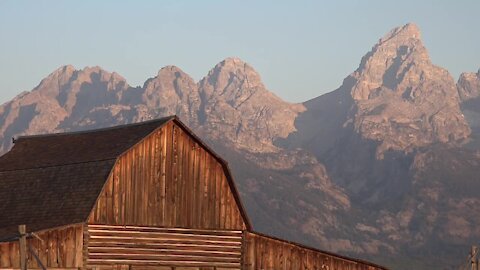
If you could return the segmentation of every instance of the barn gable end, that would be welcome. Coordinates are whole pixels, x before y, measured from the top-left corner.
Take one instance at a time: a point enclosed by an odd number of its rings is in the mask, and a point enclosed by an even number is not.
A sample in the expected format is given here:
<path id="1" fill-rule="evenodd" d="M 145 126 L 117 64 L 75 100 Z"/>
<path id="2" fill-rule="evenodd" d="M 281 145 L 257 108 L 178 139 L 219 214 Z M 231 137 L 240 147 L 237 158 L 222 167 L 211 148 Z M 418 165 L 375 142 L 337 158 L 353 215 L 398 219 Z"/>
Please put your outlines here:
<path id="1" fill-rule="evenodd" d="M 244 213 L 235 190 L 231 190 L 231 176 L 225 163 L 221 160 L 197 138 L 193 136 L 179 121 L 174 120 L 164 124 L 121 155 L 117 160 L 89 217 L 88 222 L 94 224 L 130 225 L 206 229 L 220 229 L 245 230 L 249 224 L 244 221 Z"/>
<path id="2" fill-rule="evenodd" d="M 111 264 L 135 266 L 160 266 L 187 267 L 192 270 L 213 266 L 218 268 L 241 269 L 243 231 L 250 227 L 226 163 L 221 159 L 179 121 L 174 119 L 156 129 L 118 157 L 114 166 L 89 216 L 85 232 L 85 240 L 84 251 L 86 268 L 104 268 Z"/>

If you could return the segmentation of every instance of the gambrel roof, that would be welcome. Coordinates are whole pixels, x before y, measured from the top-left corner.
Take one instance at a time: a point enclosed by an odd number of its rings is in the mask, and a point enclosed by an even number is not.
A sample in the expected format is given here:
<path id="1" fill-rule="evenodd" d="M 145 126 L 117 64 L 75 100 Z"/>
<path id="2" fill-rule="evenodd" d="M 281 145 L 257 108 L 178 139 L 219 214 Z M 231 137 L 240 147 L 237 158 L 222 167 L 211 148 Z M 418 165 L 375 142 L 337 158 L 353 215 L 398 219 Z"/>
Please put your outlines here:
<path id="1" fill-rule="evenodd" d="M 18 224 L 26 224 L 29 231 L 36 231 L 71 224 L 80 223 L 86 221 L 94 205 L 118 158 L 124 153 L 168 122 L 173 121 L 190 135 L 222 164 L 230 186 L 247 228 L 251 227 L 226 162 L 215 153 L 174 116 L 144 122 L 95 130 L 77 132 L 18 137 L 12 150 L 0 157 L 0 240 L 16 232 Z"/>

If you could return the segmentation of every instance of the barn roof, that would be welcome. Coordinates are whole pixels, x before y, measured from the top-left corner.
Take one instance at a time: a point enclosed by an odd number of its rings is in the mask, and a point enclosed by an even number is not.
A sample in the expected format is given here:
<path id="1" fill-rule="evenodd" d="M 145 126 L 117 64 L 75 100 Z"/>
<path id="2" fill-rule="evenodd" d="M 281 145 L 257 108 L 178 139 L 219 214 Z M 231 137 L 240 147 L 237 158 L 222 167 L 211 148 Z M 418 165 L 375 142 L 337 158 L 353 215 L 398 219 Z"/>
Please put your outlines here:
<path id="1" fill-rule="evenodd" d="M 15 141 L 14 147 L 4 155 L 0 157 L 0 171 L 6 171 L 30 169 L 81 163 L 106 160 L 115 159 L 120 155 L 156 129 L 176 117 L 167 117 L 145 122 L 100 129 L 66 133 L 26 136 L 19 137 Z"/>
<path id="2" fill-rule="evenodd" d="M 28 231 L 36 231 L 71 224 L 85 222 L 97 199 L 118 157 L 154 131 L 168 122 L 173 120 L 194 138 L 221 162 L 226 171 L 230 186 L 248 227 L 250 226 L 228 167 L 227 163 L 216 154 L 175 117 L 173 116 L 145 122 L 87 131 L 18 137 L 12 150 L 0 157 L 0 242 L 15 233 L 19 224 L 26 224 Z"/>

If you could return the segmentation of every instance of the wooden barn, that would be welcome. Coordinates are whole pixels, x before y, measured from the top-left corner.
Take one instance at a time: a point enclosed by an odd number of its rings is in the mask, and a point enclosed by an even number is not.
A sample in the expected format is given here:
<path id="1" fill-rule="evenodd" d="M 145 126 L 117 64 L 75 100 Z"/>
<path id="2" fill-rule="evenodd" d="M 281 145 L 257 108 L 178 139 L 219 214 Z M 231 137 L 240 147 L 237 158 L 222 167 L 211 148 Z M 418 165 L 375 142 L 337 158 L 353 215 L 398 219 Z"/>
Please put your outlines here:
<path id="1" fill-rule="evenodd" d="M 174 116 L 146 122 L 91 131 L 22 137 L 17 139 L 12 150 L 0 157 L 0 269 L 160 269 L 166 270 L 287 269 L 336 269 L 341 270 L 364 269 L 369 270 L 385 268 L 368 262 L 345 257 L 260 234 L 254 231 L 242 204 L 227 164 Z"/>

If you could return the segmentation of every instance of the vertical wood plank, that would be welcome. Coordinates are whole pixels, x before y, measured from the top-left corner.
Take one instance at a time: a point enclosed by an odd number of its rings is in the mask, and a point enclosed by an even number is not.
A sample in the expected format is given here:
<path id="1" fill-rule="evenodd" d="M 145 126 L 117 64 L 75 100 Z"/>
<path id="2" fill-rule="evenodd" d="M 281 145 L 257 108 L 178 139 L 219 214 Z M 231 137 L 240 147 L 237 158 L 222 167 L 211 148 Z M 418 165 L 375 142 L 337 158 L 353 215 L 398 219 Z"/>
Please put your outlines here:
<path id="1" fill-rule="evenodd" d="M 173 224 L 174 205 L 173 204 L 174 200 L 173 196 L 174 192 L 173 187 L 173 177 L 172 170 L 174 160 L 173 153 L 173 125 L 169 123 L 167 127 L 167 142 L 165 146 L 167 151 L 166 156 L 166 181 L 165 186 L 166 190 L 165 218 L 165 222 L 164 226 L 172 226 Z"/>
<path id="2" fill-rule="evenodd" d="M 144 203 L 144 207 L 143 211 L 144 215 L 144 225 L 152 226 L 151 215 L 149 215 L 149 211 L 151 206 L 151 191 L 153 186 L 151 172 L 152 166 L 151 162 L 152 142 L 152 138 L 150 137 L 144 138 L 145 148 L 144 152 L 145 156 L 144 163 L 145 161 L 144 170 L 144 193 L 145 197 L 143 199 Z"/>
<path id="3" fill-rule="evenodd" d="M 160 150 L 161 158 L 161 180 L 160 185 L 161 183 L 160 204 L 161 214 L 160 225 L 165 226 L 166 222 L 165 223 L 166 209 L 166 169 L 167 149 L 167 145 L 168 125 L 161 130 L 161 140 L 160 144 L 161 148 Z"/>
<path id="4" fill-rule="evenodd" d="M 157 165 L 156 158 L 156 154 L 157 148 L 156 144 L 157 140 L 157 131 L 150 139 L 149 158 L 149 167 L 146 168 L 149 170 L 149 186 L 148 193 L 149 191 L 148 200 L 148 207 L 147 214 L 149 218 L 149 225 L 154 226 L 156 225 L 155 218 L 156 214 L 156 192 L 159 190 L 157 184 L 158 174 L 157 176 L 156 169 Z"/>
<path id="5" fill-rule="evenodd" d="M 134 205 L 135 196 L 134 198 L 135 187 L 135 183 L 133 175 L 133 170 L 134 172 L 135 167 L 133 163 L 134 151 L 128 151 L 126 156 L 125 157 L 125 164 L 126 166 L 125 177 L 127 184 L 127 192 L 126 196 L 127 200 L 126 205 L 126 224 L 135 224 L 134 221 L 135 221 L 134 216 L 134 211 L 135 203 Z"/>
<path id="6" fill-rule="evenodd" d="M 10 265 L 14 268 L 19 268 L 20 266 L 19 247 L 18 242 L 11 242 L 9 243 L 10 261 Z"/>
<path id="7" fill-rule="evenodd" d="M 188 195 L 191 188 L 190 185 L 189 172 L 190 170 L 188 162 L 189 162 L 189 141 L 187 133 L 182 132 L 183 135 L 182 140 L 182 191 L 181 195 L 182 207 L 182 221 L 181 225 L 185 227 L 189 227 L 190 221 L 189 222 L 190 217 L 189 208 L 188 209 L 189 204 L 188 202 L 189 200 Z"/>
<path id="8" fill-rule="evenodd" d="M 161 206 L 161 194 L 162 190 L 161 179 L 161 147 L 160 145 L 162 128 L 156 132 L 155 137 L 154 165 L 154 193 L 154 204 L 152 207 L 152 217 L 154 226 L 158 226 L 160 223 L 160 218 L 162 215 L 163 210 Z"/>
<path id="9" fill-rule="evenodd" d="M 226 199 L 225 205 L 226 204 L 225 223 L 225 228 L 231 228 L 231 224 L 232 206 L 232 202 L 231 198 L 232 196 L 230 191 L 228 187 L 227 181 L 225 181 L 225 185 Z"/>
<path id="10" fill-rule="evenodd" d="M 210 188 L 210 161 L 211 157 L 205 150 L 205 156 L 203 168 L 204 173 L 203 204 L 202 217 L 203 215 L 204 219 L 203 224 L 204 228 L 210 228 L 210 217 L 209 213 L 211 209 L 209 204 L 210 202 Z"/>
<path id="11" fill-rule="evenodd" d="M 210 154 L 209 169 L 209 186 L 208 190 L 209 194 L 208 195 L 209 201 L 208 205 L 210 206 L 208 208 L 209 212 L 208 214 L 209 218 L 209 228 L 216 228 L 215 225 L 215 204 L 216 196 L 215 198 L 216 192 L 215 193 L 216 171 L 216 161 Z"/>
<path id="12" fill-rule="evenodd" d="M 226 217 L 226 199 L 227 195 L 226 184 L 225 182 L 226 178 L 222 175 L 221 180 L 222 178 L 222 180 L 220 184 L 220 189 L 221 193 L 220 200 L 220 215 L 219 219 L 220 225 L 219 227 L 223 229 L 227 228 L 226 227 L 225 220 L 226 220 L 225 215 Z"/>
<path id="13" fill-rule="evenodd" d="M 19 225 L 18 227 L 18 231 L 20 235 L 19 242 L 20 263 L 20 269 L 22 270 L 26 270 L 27 268 L 27 247 L 26 230 L 26 226 L 24 225 Z"/>
<path id="14" fill-rule="evenodd" d="M 183 139 L 183 133 L 181 129 L 177 127 L 176 137 L 177 143 L 177 164 L 176 171 L 177 169 L 176 198 L 176 203 L 177 207 L 176 214 L 176 220 L 175 225 L 181 227 L 185 227 L 185 220 L 183 200 L 183 194 L 184 184 L 183 173 L 184 169 L 183 165 L 183 146 L 184 148 Z"/>
<path id="15" fill-rule="evenodd" d="M 112 219 L 113 224 L 120 224 L 120 206 L 121 208 L 120 199 L 121 193 L 120 188 L 120 184 L 118 175 L 119 173 L 120 167 L 118 166 L 114 166 L 112 175 L 113 187 L 113 221 Z"/>
<path id="16" fill-rule="evenodd" d="M 105 224 L 111 224 L 113 221 L 113 212 L 114 214 L 113 205 L 113 180 L 111 175 L 107 181 L 106 192 L 106 201 L 105 220 Z"/>
<path id="17" fill-rule="evenodd" d="M 11 267 L 10 265 L 9 258 L 10 258 L 8 250 L 8 243 L 0 243 L 0 267 L 3 268 L 7 268 Z"/>
<path id="18" fill-rule="evenodd" d="M 76 254 L 75 249 L 75 232 L 74 228 L 70 227 L 71 228 L 66 228 L 63 235 L 64 239 L 64 248 L 63 250 L 65 254 L 64 255 L 64 267 L 68 267 L 69 268 L 74 267 L 75 255 Z"/>
<path id="19" fill-rule="evenodd" d="M 199 199 L 198 204 L 199 202 L 200 223 L 201 228 L 205 228 L 205 176 L 205 154 L 206 154 L 204 149 L 201 148 L 199 149 L 200 153 L 199 172 L 200 170 L 199 177 L 199 191 L 200 189 Z"/>
<path id="20" fill-rule="evenodd" d="M 221 204 L 220 206 L 221 196 L 221 183 L 222 179 L 221 177 L 223 174 L 223 170 L 221 169 L 221 165 L 217 162 L 215 166 L 215 200 L 214 211 L 214 215 L 215 225 L 214 223 L 215 228 L 220 228 L 220 210 Z"/>
<path id="21" fill-rule="evenodd" d="M 195 194 L 193 201 L 194 201 L 194 205 L 195 221 L 194 228 L 201 228 L 201 189 L 200 170 L 201 150 L 198 144 L 196 143 L 195 142 L 194 161 L 194 170 L 195 168 L 194 177 L 194 191 L 195 189 L 194 196 Z"/>
<path id="22" fill-rule="evenodd" d="M 83 226 L 76 226 L 75 229 L 75 254 L 74 265 L 72 265 L 76 268 L 80 268 L 83 267 Z"/>
<path id="23" fill-rule="evenodd" d="M 186 199 L 187 203 L 187 209 L 188 213 L 187 214 L 188 218 L 187 220 L 187 224 L 188 228 L 193 226 L 193 222 L 194 216 L 195 214 L 193 210 L 194 202 L 194 194 L 195 190 L 194 179 L 194 165 L 193 167 L 194 161 L 194 144 L 192 140 L 188 137 L 188 147 L 187 152 L 188 158 L 187 163 L 188 171 L 188 175 L 186 179 L 187 184 L 188 182 L 187 189 Z"/>

